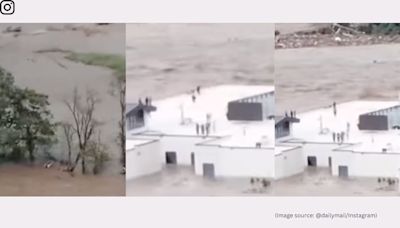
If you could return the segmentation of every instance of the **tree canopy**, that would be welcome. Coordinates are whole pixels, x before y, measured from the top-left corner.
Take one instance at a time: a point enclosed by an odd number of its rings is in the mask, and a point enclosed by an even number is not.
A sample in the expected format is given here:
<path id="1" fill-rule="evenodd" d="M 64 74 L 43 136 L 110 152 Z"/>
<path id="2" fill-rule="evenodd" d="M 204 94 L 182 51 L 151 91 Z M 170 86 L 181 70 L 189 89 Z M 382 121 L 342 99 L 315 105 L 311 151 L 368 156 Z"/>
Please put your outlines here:
<path id="1" fill-rule="evenodd" d="M 49 104 L 47 95 L 40 94 L 33 90 L 27 88 L 23 89 L 16 86 L 12 75 L 4 69 L 0 68 L 0 153 L 1 157 L 19 161 L 27 159 L 33 163 L 35 159 L 35 153 L 39 145 L 47 145 L 51 143 L 55 132 L 55 124 L 52 123 L 52 114 L 48 108 Z"/>

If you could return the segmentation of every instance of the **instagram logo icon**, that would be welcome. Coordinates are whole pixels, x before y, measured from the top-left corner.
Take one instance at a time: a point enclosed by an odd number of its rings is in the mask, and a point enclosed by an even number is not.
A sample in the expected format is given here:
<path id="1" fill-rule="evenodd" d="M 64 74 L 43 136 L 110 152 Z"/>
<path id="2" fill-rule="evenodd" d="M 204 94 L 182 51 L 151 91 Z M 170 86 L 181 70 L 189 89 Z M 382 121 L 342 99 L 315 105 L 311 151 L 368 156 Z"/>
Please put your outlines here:
<path id="1" fill-rule="evenodd" d="M 15 9 L 15 3 L 11 0 L 2 0 L 0 3 L 0 13 L 4 15 L 10 15 L 14 13 Z"/>

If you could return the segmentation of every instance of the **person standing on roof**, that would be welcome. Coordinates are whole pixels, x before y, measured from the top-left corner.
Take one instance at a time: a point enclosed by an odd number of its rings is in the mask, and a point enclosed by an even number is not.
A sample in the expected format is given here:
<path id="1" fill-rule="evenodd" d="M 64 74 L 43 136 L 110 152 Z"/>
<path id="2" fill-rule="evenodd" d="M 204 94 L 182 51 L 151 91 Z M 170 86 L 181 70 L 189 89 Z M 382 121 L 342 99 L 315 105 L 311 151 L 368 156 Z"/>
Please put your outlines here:
<path id="1" fill-rule="evenodd" d="M 346 128 L 346 135 L 347 141 L 349 139 L 350 125 L 349 121 L 348 123 L 347 121 Z"/>
<path id="2" fill-rule="evenodd" d="M 344 141 L 345 136 L 345 132 L 342 131 L 340 134 L 341 139 L 341 143 L 345 142 Z"/>
<path id="3" fill-rule="evenodd" d="M 337 115 L 337 111 L 336 102 L 333 102 L 333 111 L 335 117 Z"/>
<path id="4" fill-rule="evenodd" d="M 336 133 L 336 141 L 340 144 L 341 144 L 340 135 L 340 133 Z"/>

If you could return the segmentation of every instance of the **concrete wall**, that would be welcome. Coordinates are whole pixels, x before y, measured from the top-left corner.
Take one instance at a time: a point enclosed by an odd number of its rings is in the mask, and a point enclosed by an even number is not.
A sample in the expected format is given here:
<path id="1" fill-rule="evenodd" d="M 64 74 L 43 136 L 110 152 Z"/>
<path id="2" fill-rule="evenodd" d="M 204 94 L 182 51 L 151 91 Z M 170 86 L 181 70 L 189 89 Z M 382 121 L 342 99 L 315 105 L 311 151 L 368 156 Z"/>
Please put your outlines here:
<path id="1" fill-rule="evenodd" d="M 143 126 L 130 129 L 128 129 L 128 119 L 126 119 L 127 132 L 127 136 L 129 136 L 133 134 L 137 134 L 145 131 L 148 130 L 148 125 L 150 118 L 150 114 L 145 112 L 144 119 L 144 124 Z"/>
<path id="2" fill-rule="evenodd" d="M 397 108 L 387 114 L 388 118 L 388 124 L 390 129 L 394 127 L 395 126 L 400 126 L 400 108 Z"/>
<path id="3" fill-rule="evenodd" d="M 310 156 L 316 156 L 317 160 L 317 166 L 320 167 L 329 167 L 329 157 L 332 156 L 333 150 L 339 147 L 341 145 L 337 144 L 321 143 L 316 144 L 312 143 L 305 143 L 303 145 L 304 159 L 304 163 L 303 161 L 304 166 L 307 166 L 307 157 Z"/>
<path id="4" fill-rule="evenodd" d="M 348 168 L 349 177 L 350 176 L 354 176 L 355 172 L 354 161 L 354 157 L 352 153 L 348 152 L 341 152 L 335 151 L 332 156 L 332 161 L 331 174 L 334 176 L 338 176 L 339 174 L 338 175 L 339 166 L 347 166 Z"/>
<path id="5" fill-rule="evenodd" d="M 304 156 L 302 147 L 296 147 L 296 148 L 285 151 L 278 155 L 275 155 L 275 179 L 279 179 L 283 178 L 302 173 L 303 172 L 305 167 L 303 162 Z"/>
<path id="6" fill-rule="evenodd" d="M 213 146 L 198 146 L 195 156 L 196 158 L 195 169 L 196 175 L 203 175 L 203 163 L 210 163 L 214 164 L 215 170 L 215 175 L 218 177 L 259 177 L 274 178 L 274 149 L 250 148 L 232 148 Z"/>
<path id="7" fill-rule="evenodd" d="M 142 176 L 147 175 L 161 171 L 162 167 L 162 156 L 160 152 L 160 141 L 155 141 L 149 143 L 138 146 L 131 150 L 126 151 L 126 179 L 130 179 L 135 178 Z"/>
<path id="8" fill-rule="evenodd" d="M 338 165 L 344 165 L 348 166 L 349 176 L 358 177 L 398 177 L 399 173 L 400 165 L 400 154 L 364 153 L 340 152 L 336 152 L 333 158 L 332 169 L 332 174 L 336 176 L 338 175 Z"/>
<path id="9" fill-rule="evenodd" d="M 264 117 L 272 116 L 275 115 L 275 98 L 274 93 L 270 93 L 265 97 L 261 100 L 263 112 Z"/>
<path id="10" fill-rule="evenodd" d="M 163 136 L 161 137 L 160 138 L 162 155 L 163 157 L 163 163 L 165 163 L 165 153 L 169 151 L 172 152 L 176 152 L 177 156 L 177 161 L 178 165 L 191 165 L 191 154 L 192 152 L 196 152 L 197 147 L 194 145 L 196 144 L 204 141 L 208 139 L 207 137 L 196 137 L 174 136 Z"/>
<path id="11" fill-rule="evenodd" d="M 275 124 L 275 138 L 282 138 L 288 136 L 292 135 L 291 134 L 292 123 L 291 123 L 288 121 L 282 121 L 278 124 Z M 286 128 L 284 127 L 289 126 Z"/>

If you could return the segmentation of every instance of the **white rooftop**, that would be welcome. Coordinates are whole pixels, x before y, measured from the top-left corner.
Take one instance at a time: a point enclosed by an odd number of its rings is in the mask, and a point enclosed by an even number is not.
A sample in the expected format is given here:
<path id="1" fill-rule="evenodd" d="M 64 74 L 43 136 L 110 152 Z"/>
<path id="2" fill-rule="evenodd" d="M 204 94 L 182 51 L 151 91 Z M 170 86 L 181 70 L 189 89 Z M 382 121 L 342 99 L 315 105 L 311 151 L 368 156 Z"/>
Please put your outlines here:
<path id="1" fill-rule="evenodd" d="M 205 141 L 203 144 L 208 145 L 212 145 L 228 147 L 255 147 L 257 143 L 261 143 L 261 148 L 273 148 L 275 143 L 274 126 L 274 121 L 270 120 L 259 122 L 246 122 L 242 123 L 241 131 L 239 128 L 231 134 L 231 135 L 209 141 Z"/>
<path id="2" fill-rule="evenodd" d="M 275 145 L 274 150 L 275 154 L 274 152 L 275 155 L 279 155 L 289 150 L 295 149 L 296 148 L 300 146 L 283 145 L 279 144 L 281 145 Z"/>
<path id="3" fill-rule="evenodd" d="M 337 104 L 337 115 L 334 116 L 332 107 L 328 107 L 296 115 L 300 119 L 300 123 L 293 124 L 293 132 L 292 136 L 300 141 L 323 143 L 333 143 L 332 132 L 346 132 L 348 123 L 350 127 L 348 140 L 345 136 L 344 143 L 358 144 L 346 149 L 352 148 L 356 151 L 369 152 L 382 152 L 382 148 L 389 146 L 394 151 L 400 152 L 400 142 L 399 138 L 400 132 L 395 130 L 381 131 L 361 131 L 357 128 L 359 115 L 374 111 L 391 107 L 399 104 L 399 101 L 354 101 L 346 103 Z M 325 133 L 321 133 L 321 124 L 323 131 Z M 293 142 L 297 140 L 290 140 Z"/>
<path id="4" fill-rule="evenodd" d="M 151 113 L 148 122 L 148 131 L 153 131 L 173 135 L 185 135 L 196 136 L 196 123 L 201 124 L 205 124 L 207 120 L 207 115 L 210 116 L 211 126 L 209 136 L 232 136 L 232 140 L 225 140 L 225 145 L 244 144 L 248 144 L 253 146 L 265 136 L 274 144 L 274 132 L 273 121 L 268 120 L 262 121 L 230 121 L 226 118 L 228 102 L 240 99 L 274 91 L 274 86 L 244 85 L 222 85 L 220 86 L 205 88 L 201 88 L 200 94 L 195 93 L 196 99 L 194 103 L 192 100 L 192 91 L 176 96 L 156 101 L 153 101 L 153 105 L 157 107 L 156 111 Z"/>
<path id="5" fill-rule="evenodd" d="M 126 139 L 126 151 L 132 150 L 132 149 L 136 148 L 136 147 L 141 145 L 144 144 L 154 141 L 154 139 L 138 139 L 134 138 L 136 139 Z"/>
<path id="6" fill-rule="evenodd" d="M 261 143 L 261 149 L 266 147 L 270 148 L 274 146 L 275 142 L 274 127 L 274 120 L 266 120 L 261 122 L 248 122 L 242 123 L 241 128 L 237 122 L 234 124 L 238 124 L 237 128 L 232 133 L 229 137 L 225 137 L 221 139 L 213 141 L 212 144 L 221 146 L 232 147 L 255 147 L 256 143 Z"/>

